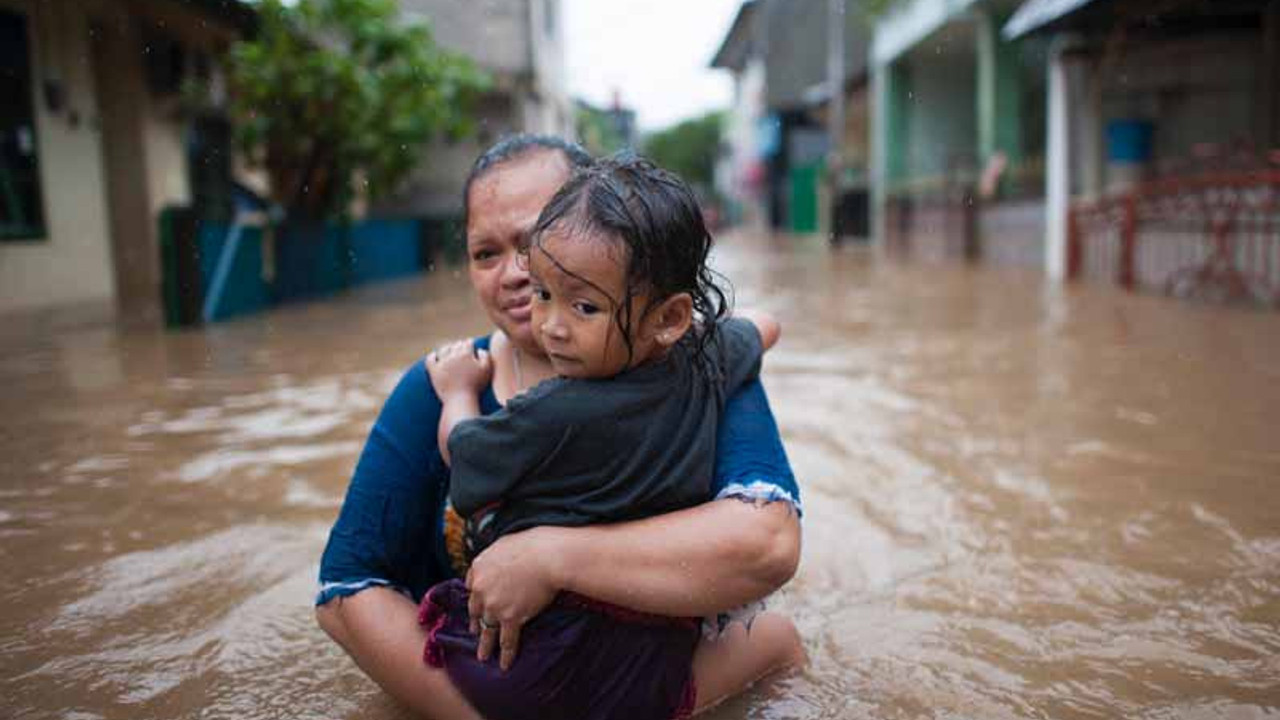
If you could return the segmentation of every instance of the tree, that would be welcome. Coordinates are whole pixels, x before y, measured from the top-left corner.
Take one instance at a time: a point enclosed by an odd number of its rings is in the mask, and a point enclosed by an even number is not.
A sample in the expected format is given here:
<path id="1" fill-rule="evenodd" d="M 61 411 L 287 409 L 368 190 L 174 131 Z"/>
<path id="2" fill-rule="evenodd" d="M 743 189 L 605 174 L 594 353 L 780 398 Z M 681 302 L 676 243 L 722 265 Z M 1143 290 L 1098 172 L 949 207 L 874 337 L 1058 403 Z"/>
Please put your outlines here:
<path id="1" fill-rule="evenodd" d="M 863 13 L 872 20 L 877 19 L 886 14 L 893 8 L 904 4 L 904 0 L 863 0 L 862 7 Z"/>
<path id="2" fill-rule="evenodd" d="M 229 54 L 230 107 L 237 143 L 246 156 L 267 170 L 273 200 L 297 218 L 319 219 L 344 212 L 355 191 L 354 182 L 359 177 L 370 199 L 391 191 L 418 163 L 425 145 L 438 136 L 460 137 L 471 131 L 469 111 L 472 99 L 488 85 L 488 78 L 468 60 L 437 47 L 427 26 L 401 21 L 394 0 L 301 0 L 287 5 L 279 0 L 264 0 L 257 5 L 261 23 L 256 37 L 235 43 Z"/>
<path id="3" fill-rule="evenodd" d="M 608 112 L 591 106 L 582 101 L 575 106 L 575 122 L 578 138 L 585 149 L 594 156 L 602 156 L 614 153 L 624 148 L 625 142 Z"/>
<path id="4" fill-rule="evenodd" d="M 644 152 L 658 164 L 678 174 L 692 185 L 707 192 L 713 185 L 714 170 L 720 147 L 722 119 L 721 113 L 710 113 L 701 117 L 684 121 L 672 127 L 649 136 L 644 145 Z"/>

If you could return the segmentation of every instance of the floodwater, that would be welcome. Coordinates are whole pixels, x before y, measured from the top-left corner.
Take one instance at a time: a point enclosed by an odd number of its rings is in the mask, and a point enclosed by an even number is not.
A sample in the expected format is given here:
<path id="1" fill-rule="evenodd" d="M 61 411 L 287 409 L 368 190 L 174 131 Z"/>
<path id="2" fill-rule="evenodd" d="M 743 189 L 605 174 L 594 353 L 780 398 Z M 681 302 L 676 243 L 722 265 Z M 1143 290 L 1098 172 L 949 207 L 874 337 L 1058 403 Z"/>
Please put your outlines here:
<path id="1" fill-rule="evenodd" d="M 784 339 L 766 360 L 765 379 L 804 493 L 804 554 L 799 574 L 771 603 L 797 620 L 812 659 L 809 669 L 767 681 L 710 714 L 714 718 L 889 718 L 1280 717 L 1280 316 L 1245 309 L 1205 306 L 1087 286 L 1053 287 L 1033 272 L 878 261 L 862 248 L 828 249 L 822 242 L 738 235 L 721 242 L 719 265 L 735 282 L 739 304 L 773 309 L 784 322 Z M 101 324 L 83 312 L 5 317 L 0 335 L 0 557 L 6 581 L 0 589 L 0 691 L 7 718 L 398 718 L 403 716 L 314 625 L 311 604 L 317 560 L 359 448 L 381 402 L 404 367 L 440 341 L 485 330 L 462 276 L 447 271 L 197 331 L 167 334 Z"/>

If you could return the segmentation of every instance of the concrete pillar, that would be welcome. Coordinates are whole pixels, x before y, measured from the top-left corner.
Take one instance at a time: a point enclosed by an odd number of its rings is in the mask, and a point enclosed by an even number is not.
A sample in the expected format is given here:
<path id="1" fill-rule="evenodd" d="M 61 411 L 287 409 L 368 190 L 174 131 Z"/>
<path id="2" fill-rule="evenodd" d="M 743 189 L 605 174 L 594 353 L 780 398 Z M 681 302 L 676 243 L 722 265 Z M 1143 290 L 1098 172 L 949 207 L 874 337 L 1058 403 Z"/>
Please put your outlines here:
<path id="1" fill-rule="evenodd" d="M 1069 41 L 1064 36 L 1055 39 L 1049 58 L 1048 69 L 1047 100 L 1046 229 L 1045 272 L 1051 280 L 1060 281 L 1066 278 L 1067 266 L 1068 212 L 1071 196 L 1070 164 L 1072 151 L 1070 125 L 1071 95 L 1069 85 L 1067 50 Z"/>
<path id="2" fill-rule="evenodd" d="M 886 204 L 890 187 L 905 177 L 907 120 L 911 102 L 908 71 L 900 61 L 877 64 L 872 71 L 873 110 L 872 115 L 872 227 L 873 241 L 881 246 L 886 238 Z"/>
<path id="3" fill-rule="evenodd" d="M 1280 150 L 1280 92 L 1277 88 L 1280 83 L 1280 0 L 1271 0 L 1262 13 L 1263 35 L 1263 44 L 1260 73 L 1259 116 L 1258 121 L 1261 126 L 1259 136 L 1264 145 L 1264 150 Z"/>
<path id="4" fill-rule="evenodd" d="M 1010 166 L 1015 165 L 1022 160 L 1020 59 L 1019 42 L 1004 42 L 999 33 L 1005 19 L 990 12 L 979 10 L 973 12 L 976 24 L 977 92 L 977 108 L 978 147 L 980 164 L 985 164 L 998 151 L 1004 153 Z"/>
<path id="5" fill-rule="evenodd" d="M 106 174 L 105 186 L 118 307 L 125 317 L 154 321 L 161 317 L 160 301 L 161 271 L 159 260 L 157 229 L 151 211 L 151 181 L 148 172 L 148 92 L 142 55 L 137 51 L 143 44 L 141 21 L 131 17 L 118 17 L 111 21 L 92 26 L 90 46 L 103 163 Z"/>
<path id="6" fill-rule="evenodd" d="M 1104 130 L 1102 107 L 1103 82 L 1097 62 L 1081 58 L 1070 63 L 1067 68 L 1069 91 L 1075 100 L 1076 122 L 1075 136 L 1078 140 L 1078 163 L 1079 177 L 1077 190 L 1085 197 L 1096 198 L 1105 192 L 1105 168 L 1106 164 Z"/>
<path id="7" fill-rule="evenodd" d="M 889 118 L 888 101 L 889 67 L 881 64 L 873 64 L 870 81 L 872 94 L 870 179 L 871 191 L 871 233 L 873 246 L 883 249 L 887 236 L 886 228 L 887 168 L 887 126 Z"/>

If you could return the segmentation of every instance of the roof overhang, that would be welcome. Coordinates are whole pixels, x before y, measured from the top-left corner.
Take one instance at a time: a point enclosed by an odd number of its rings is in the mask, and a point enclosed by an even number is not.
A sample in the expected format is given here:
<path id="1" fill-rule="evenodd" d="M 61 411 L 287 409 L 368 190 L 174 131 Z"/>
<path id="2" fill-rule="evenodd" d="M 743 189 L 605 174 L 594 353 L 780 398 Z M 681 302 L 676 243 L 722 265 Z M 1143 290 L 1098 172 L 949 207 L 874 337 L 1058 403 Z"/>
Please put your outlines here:
<path id="1" fill-rule="evenodd" d="M 755 0 L 746 0 L 740 7 L 737 14 L 722 43 L 710 62 L 710 67 L 736 70 L 740 70 L 745 66 L 750 48 L 752 21 L 755 9 Z"/>
<path id="2" fill-rule="evenodd" d="M 1029 0 L 1020 7 L 1003 27 L 1002 34 L 1005 39 L 1012 40 L 1050 25 L 1083 8 L 1095 0 Z"/>
<path id="3" fill-rule="evenodd" d="M 873 65 L 882 66 L 891 63 L 948 23 L 965 18 L 970 8 L 980 0 L 912 0 L 895 6 L 875 22 L 870 54 Z"/>
<path id="4" fill-rule="evenodd" d="M 253 3 L 247 0 L 167 0 L 171 4 L 180 6 L 198 13 L 214 21 L 232 28 L 242 33 L 249 34 L 257 30 L 258 16 L 257 10 Z"/>

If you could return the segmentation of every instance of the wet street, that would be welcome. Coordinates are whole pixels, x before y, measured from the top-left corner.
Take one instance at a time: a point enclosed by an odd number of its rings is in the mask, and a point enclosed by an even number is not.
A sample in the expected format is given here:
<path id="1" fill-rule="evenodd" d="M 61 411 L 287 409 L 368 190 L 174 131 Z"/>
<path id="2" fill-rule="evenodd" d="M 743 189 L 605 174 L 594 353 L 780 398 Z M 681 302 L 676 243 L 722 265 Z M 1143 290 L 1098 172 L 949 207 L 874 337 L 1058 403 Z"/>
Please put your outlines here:
<path id="1" fill-rule="evenodd" d="M 830 250 L 820 241 L 738 235 L 722 241 L 717 264 L 735 284 L 738 303 L 774 310 L 784 323 L 783 341 L 765 360 L 765 381 L 803 490 L 805 535 L 801 571 L 771 604 L 795 617 L 812 658 L 809 669 L 762 683 L 707 718 L 1245 718 L 1280 717 L 1280 314 L 1188 303 L 1093 286 L 1052 287 L 1031 271 L 878 261 L 862 247 Z M 363 440 L 381 403 L 404 368 L 442 340 L 487 331 L 462 275 L 446 271 L 195 331 L 169 333 L 117 328 L 80 313 L 5 318 L 0 328 L 0 558 L 7 580 L 0 592 L 0 697 L 12 718 L 397 718 L 403 716 L 314 625 L 311 608 L 318 558 Z"/>

